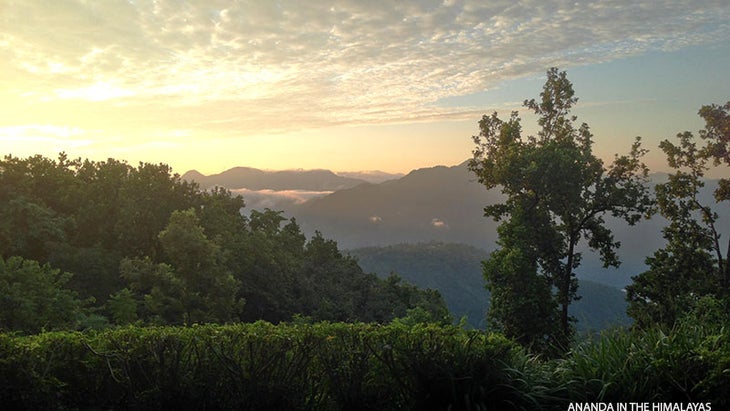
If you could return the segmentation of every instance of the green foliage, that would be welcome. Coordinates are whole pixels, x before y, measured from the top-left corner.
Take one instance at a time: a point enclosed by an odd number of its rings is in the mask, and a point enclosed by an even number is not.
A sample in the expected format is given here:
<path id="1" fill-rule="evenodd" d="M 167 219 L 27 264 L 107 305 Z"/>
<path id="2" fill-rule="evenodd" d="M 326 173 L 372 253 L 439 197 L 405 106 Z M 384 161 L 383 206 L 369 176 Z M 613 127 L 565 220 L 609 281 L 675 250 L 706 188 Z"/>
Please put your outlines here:
<path id="1" fill-rule="evenodd" d="M 526 255 L 518 248 L 502 248 L 494 252 L 484 264 L 484 271 L 491 297 L 490 309 L 488 315 L 491 327 L 504 333 L 522 344 L 538 352 L 547 352 L 554 343 L 553 336 L 558 328 L 556 305 L 551 295 L 549 282 L 544 276 L 538 275 L 533 259 Z"/>
<path id="2" fill-rule="evenodd" d="M 38 156 L 23 159 L 7 156 L 0 162 L 0 255 L 5 259 L 15 256 L 38 261 L 62 272 L 74 273 L 63 285 L 93 303 L 88 312 L 77 310 L 77 323 L 64 322 L 43 324 L 47 328 L 102 328 L 110 323 L 121 325 L 131 323 L 173 325 L 214 322 L 221 323 L 264 319 L 273 322 L 288 321 L 295 313 L 321 320 L 388 322 L 418 305 L 439 319 L 448 317 L 443 301 L 437 293 L 423 291 L 404 283 L 393 284 L 363 272 L 355 260 L 340 253 L 335 242 L 318 234 L 308 241 L 296 221 L 272 210 L 252 211 L 247 219 L 242 213 L 243 199 L 222 188 L 202 191 L 193 183 L 183 181 L 167 166 L 142 163 L 137 168 L 113 159 L 102 162 L 70 160 L 62 152 L 56 161 Z M 2 327 L 19 327 L 37 330 L 39 326 L 25 326 L 28 321 L 8 318 Z M 33 290 L 19 290 L 13 298 L 33 295 Z M 24 310 L 14 310 L 7 315 L 21 315 Z"/>
<path id="3" fill-rule="evenodd" d="M 303 322 L 274 325 L 264 322 L 221 326 L 211 325 L 188 327 L 127 327 L 89 333 L 56 332 L 27 336 L 0 333 L 0 399 L 5 407 L 16 409 L 266 409 L 337 410 L 342 409 L 565 410 L 570 402 L 711 402 L 713 409 L 726 409 L 730 395 L 730 343 L 727 310 L 718 300 L 703 299 L 702 310 L 694 311 L 670 330 L 612 330 L 576 346 L 562 359 L 547 360 L 531 355 L 501 335 L 467 330 L 456 326 L 421 323 L 409 325 L 399 322 L 385 326 L 368 324 Z"/>
<path id="4" fill-rule="evenodd" d="M 17 257 L 11 257 L 6 260 L 0 257 L 0 330 L 15 330 L 31 333 L 47 330 L 73 328 L 78 315 L 82 312 L 82 302 L 77 297 L 76 293 L 64 287 L 71 275 L 52 268 L 47 264 L 41 266 L 38 262 Z"/>
<path id="5" fill-rule="evenodd" d="M 66 228 L 69 220 L 60 216 L 51 209 L 44 205 L 29 201 L 26 197 L 20 196 L 0 204 L 0 245 L 2 252 L 2 257 L 8 257 L 22 253 L 29 259 L 40 260 L 46 260 L 53 255 L 66 240 Z"/>
<path id="6" fill-rule="evenodd" d="M 730 297 L 730 241 L 727 241 L 727 252 L 721 246 L 721 230 L 717 214 L 710 204 L 703 204 L 700 200 L 700 190 L 705 186 L 704 175 L 709 169 L 708 162 L 713 161 L 716 166 L 730 166 L 727 156 L 730 102 L 724 106 L 703 106 L 698 113 L 705 119 L 705 128 L 698 133 L 706 142 L 705 147 L 699 147 L 693 133 L 686 131 L 677 135 L 677 144 L 666 139 L 659 144 L 667 157 L 668 164 L 676 171 L 668 177 L 668 181 L 655 187 L 658 212 L 670 222 L 662 231 L 667 245 L 646 259 L 649 270 L 634 277 L 634 282 L 627 288 L 628 310 L 639 326 L 646 327 L 655 324 L 670 326 L 685 313 L 692 310 L 698 300 L 704 296 Z M 716 207 L 727 206 L 730 199 L 724 191 L 729 179 L 722 179 L 715 193 Z"/>
<path id="7" fill-rule="evenodd" d="M 175 211 L 171 214 L 168 226 L 158 235 L 166 261 L 174 268 L 175 284 L 180 286 L 180 303 L 184 310 L 183 323 L 190 324 L 197 322 L 225 322 L 234 320 L 242 309 L 244 301 L 237 297 L 238 283 L 223 263 L 220 248 L 207 238 L 194 209 L 183 211 Z"/>
<path id="8" fill-rule="evenodd" d="M 724 409 L 730 404 L 730 340 L 727 311 L 720 314 L 716 311 L 712 322 L 703 321 L 703 315 L 696 312 L 686 317 L 668 331 L 657 327 L 631 332 L 619 330 L 603 334 L 598 340 L 580 345 L 569 353 L 565 360 L 560 360 L 556 375 L 565 383 L 571 401 L 636 402 L 711 402 L 714 409 Z M 704 301 L 705 308 L 715 303 Z M 724 317 L 722 321 L 716 322 L 718 315 Z"/>
<path id="9" fill-rule="evenodd" d="M 492 320 L 512 336 L 539 346 L 544 340 L 566 348 L 572 334 L 568 306 L 576 298 L 577 284 L 574 271 L 580 264 L 581 254 L 575 249 L 584 238 L 589 248 L 599 252 L 605 266 L 619 265 L 616 253 L 619 244 L 605 224 L 604 215 L 609 214 L 635 224 L 649 208 L 652 203 L 645 184 L 648 170 L 641 160 L 643 153 L 638 138 L 628 155 L 617 157 L 608 169 L 592 152 L 593 137 L 586 123 L 576 126 L 577 117 L 568 115 L 577 99 L 565 73 L 553 68 L 547 72 L 547 79 L 539 100 L 524 101 L 524 105 L 536 114 L 541 128 L 537 136 L 523 137 L 519 114 L 514 111 L 507 121 L 499 119 L 496 112 L 479 121 L 480 135 L 473 137 L 476 145 L 469 168 L 488 189 L 499 187 L 506 196 L 506 202 L 485 207 L 485 215 L 502 222 L 499 228 L 499 252 L 493 253 L 485 267 L 487 286 L 492 293 Z M 525 327 L 535 311 L 549 324 L 539 329 Z"/>
<path id="10" fill-rule="evenodd" d="M 715 166 L 725 165 L 730 167 L 730 101 L 721 106 L 713 104 L 702 106 L 698 113 L 705 120 L 705 128 L 699 132 L 700 137 L 707 142 L 704 149 L 703 156 L 712 160 Z M 730 178 L 722 178 L 720 182 L 719 186 L 715 193 L 717 202 L 730 200 Z"/>
<path id="11" fill-rule="evenodd" d="M 138 319 L 137 306 L 138 305 L 133 293 L 130 289 L 125 288 L 111 295 L 107 303 L 108 309 L 115 324 L 123 325 L 135 323 Z"/>
<path id="12" fill-rule="evenodd" d="M 131 256 L 143 256 L 148 255 L 154 258 L 158 257 L 159 250 L 158 235 L 166 225 L 173 211 L 184 210 L 197 205 L 199 198 L 197 186 L 180 179 L 178 175 L 173 175 L 169 166 L 163 164 L 157 165 L 144 163 L 130 173 L 118 193 L 118 200 L 120 208 L 114 231 L 117 237 L 117 246 L 124 255 Z"/>
<path id="13" fill-rule="evenodd" d="M 526 409 L 531 401 L 512 388 L 504 365 L 523 355 L 511 342 L 500 336 L 466 331 L 457 327 L 430 324 L 377 326 L 361 324 L 327 323 L 290 325 L 258 322 L 249 324 L 184 328 L 144 328 L 130 327 L 89 334 L 57 333 L 23 337 L 0 334 L 0 397 L 5 405 L 12 404 L 20 408 L 64 409 L 73 408 L 296 409 L 474 409 Z"/>

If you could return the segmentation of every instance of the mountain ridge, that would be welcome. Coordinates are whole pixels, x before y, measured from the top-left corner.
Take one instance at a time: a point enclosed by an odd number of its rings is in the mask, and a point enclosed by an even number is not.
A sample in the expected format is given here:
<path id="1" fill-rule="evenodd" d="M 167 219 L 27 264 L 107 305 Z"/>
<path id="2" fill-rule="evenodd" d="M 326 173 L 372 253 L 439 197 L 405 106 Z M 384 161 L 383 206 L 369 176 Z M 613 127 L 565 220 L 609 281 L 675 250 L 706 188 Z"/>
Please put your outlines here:
<path id="1" fill-rule="evenodd" d="M 403 177 L 402 173 L 389 173 L 377 170 L 337 172 L 327 169 L 307 169 L 265 170 L 244 166 L 237 166 L 215 174 L 206 175 L 194 169 L 185 172 L 180 179 L 197 182 L 204 189 L 220 186 L 232 190 L 238 189 L 259 190 L 276 190 L 335 191 L 353 187 L 367 182 L 376 184 Z"/>

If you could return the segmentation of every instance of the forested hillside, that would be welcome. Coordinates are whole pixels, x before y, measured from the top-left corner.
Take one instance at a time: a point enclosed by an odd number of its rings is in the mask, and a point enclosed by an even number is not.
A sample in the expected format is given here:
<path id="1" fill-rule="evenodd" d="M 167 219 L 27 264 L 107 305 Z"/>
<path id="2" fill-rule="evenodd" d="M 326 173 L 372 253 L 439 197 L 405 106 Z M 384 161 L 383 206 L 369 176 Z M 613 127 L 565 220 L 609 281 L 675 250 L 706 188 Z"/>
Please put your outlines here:
<path id="1" fill-rule="evenodd" d="M 441 296 L 437 292 L 420 290 L 393 276 L 383 280 L 362 271 L 354 259 L 341 253 L 336 243 L 317 233 L 307 240 L 296 221 L 287 219 L 275 210 L 255 210 L 243 217 L 244 200 L 224 189 L 202 190 L 195 184 L 184 181 L 166 165 L 141 164 L 137 167 L 112 159 L 101 162 L 73 160 L 61 154 L 57 160 L 36 156 L 24 159 L 6 156 L 0 163 L 0 329 L 30 332 L 54 329 L 98 328 L 113 324 L 183 324 L 264 320 L 277 322 L 290 319 L 296 314 L 318 320 L 387 322 L 418 307 L 436 321 L 450 320 Z"/>
<path id="2" fill-rule="evenodd" d="M 395 271 L 407 281 L 420 287 L 438 290 L 444 298 L 451 312 L 457 319 L 464 316 L 471 327 L 484 329 L 486 325 L 486 313 L 489 307 L 490 293 L 485 289 L 482 262 L 488 258 L 488 252 L 465 244 L 447 243 L 419 243 L 417 244 L 402 244 L 380 247 L 371 247 L 352 249 L 347 252 L 356 257 L 361 267 L 368 272 L 374 272 L 383 277 Z M 626 313 L 627 304 L 625 300 L 625 295 L 620 289 L 581 279 L 579 291 L 581 298 L 571 308 L 571 314 L 577 318 L 577 327 L 578 331 L 599 330 L 619 325 L 627 325 L 632 323 Z"/>

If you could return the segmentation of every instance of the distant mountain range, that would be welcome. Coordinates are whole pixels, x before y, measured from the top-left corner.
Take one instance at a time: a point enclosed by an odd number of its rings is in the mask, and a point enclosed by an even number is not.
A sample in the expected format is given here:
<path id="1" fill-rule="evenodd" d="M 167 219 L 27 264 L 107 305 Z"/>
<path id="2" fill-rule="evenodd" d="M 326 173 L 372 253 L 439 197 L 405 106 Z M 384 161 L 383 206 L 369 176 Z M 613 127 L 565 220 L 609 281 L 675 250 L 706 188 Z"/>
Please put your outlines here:
<path id="1" fill-rule="evenodd" d="M 329 170 L 320 169 L 314 170 L 292 170 L 270 171 L 247 167 L 236 167 L 217 174 L 206 176 L 195 170 L 191 170 L 182 175 L 182 179 L 195 181 L 203 188 L 210 188 L 216 186 L 224 187 L 229 189 L 268 190 L 278 191 L 283 190 L 298 190 L 318 192 L 335 191 L 350 188 L 365 183 L 379 183 L 389 180 L 400 178 L 404 175 L 377 171 L 345 172 L 335 173 Z"/>
<path id="2" fill-rule="evenodd" d="M 193 171 L 186 173 L 182 178 L 195 180 L 203 187 L 221 185 L 243 195 L 249 209 L 268 208 L 284 211 L 287 216 L 295 217 L 305 233 L 311 235 L 316 230 L 337 241 L 340 248 L 346 249 L 407 243 L 437 242 L 466 244 L 489 251 L 496 247 L 498 223 L 483 216 L 483 206 L 499 202 L 503 198 L 498 190 L 486 190 L 469 171 L 466 162 L 452 167 L 439 166 L 414 170 L 404 176 L 375 184 L 356 178 L 340 176 L 328 170 L 290 171 L 272 172 L 240 167 L 212 176 L 204 176 Z M 645 270 L 644 259 L 665 244 L 660 232 L 666 222 L 659 216 L 630 227 L 625 223 L 607 216 L 606 221 L 622 245 L 619 255 L 624 264 L 618 269 L 604 269 L 596 253 L 585 250 L 581 266 L 577 270 L 579 278 L 621 288 L 631 282 L 631 277 Z M 702 197 L 710 204 L 714 204 L 711 193 L 717 182 L 709 181 Z M 727 209 L 721 217 L 722 227 L 727 227 L 730 216 Z M 664 180 L 667 175 L 654 175 L 654 181 Z"/>
<path id="3" fill-rule="evenodd" d="M 306 232 L 316 229 L 336 239 L 343 248 L 349 248 L 409 242 L 435 241 L 465 243 L 481 248 L 494 248 L 494 236 L 490 234 L 496 232 L 496 223 L 483 217 L 483 207 L 500 199 L 499 193 L 485 190 L 468 172 L 466 164 L 453 167 L 440 166 L 415 170 L 399 179 L 377 184 L 361 185 L 307 201 L 287 211 L 297 218 Z"/>

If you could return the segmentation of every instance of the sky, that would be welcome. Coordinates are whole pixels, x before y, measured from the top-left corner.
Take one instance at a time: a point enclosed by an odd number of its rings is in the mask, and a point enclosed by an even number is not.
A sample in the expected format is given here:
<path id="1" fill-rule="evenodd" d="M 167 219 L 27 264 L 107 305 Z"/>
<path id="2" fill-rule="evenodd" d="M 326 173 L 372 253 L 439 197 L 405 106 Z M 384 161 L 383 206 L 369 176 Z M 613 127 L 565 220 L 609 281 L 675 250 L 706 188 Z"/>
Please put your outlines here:
<path id="1" fill-rule="evenodd" d="M 168 164 L 180 174 L 193 168 L 207 175 L 238 166 L 272 169 L 325 168 L 337 171 L 379 170 L 402 173 L 418 167 L 458 164 L 470 157 L 479 118 L 496 110 L 506 118 L 511 110 L 520 110 L 527 133 L 535 133 L 533 116 L 521 107 L 522 100 L 538 97 L 549 66 L 566 70 L 579 100 L 573 112 L 594 131 L 596 154 L 610 161 L 615 153 L 625 153 L 636 135 L 644 137 L 648 165 L 657 172 L 665 165 L 657 143 L 685 130 L 698 131 L 703 125 L 696 112 L 703 104 L 730 102 L 730 1 L 621 0 L 587 1 L 538 0 L 440 1 L 381 0 L 353 1 L 84 0 L 0 0 L 0 154 L 21 157 L 39 154 L 55 158 L 58 153 L 100 161 L 110 158 Z"/>

